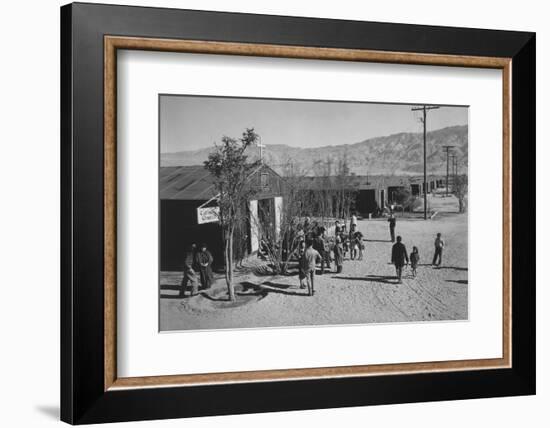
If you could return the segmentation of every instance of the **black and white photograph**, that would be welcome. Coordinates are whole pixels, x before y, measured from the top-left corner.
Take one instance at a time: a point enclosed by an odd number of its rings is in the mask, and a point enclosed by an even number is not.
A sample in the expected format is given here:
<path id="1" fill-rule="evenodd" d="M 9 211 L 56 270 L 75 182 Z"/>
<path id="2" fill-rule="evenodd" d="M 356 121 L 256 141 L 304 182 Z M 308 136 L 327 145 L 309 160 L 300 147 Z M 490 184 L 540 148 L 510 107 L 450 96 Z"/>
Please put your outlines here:
<path id="1" fill-rule="evenodd" d="M 159 95 L 160 203 L 159 301 L 160 331 L 314 326 L 468 320 L 468 106 L 354 102 L 327 100 L 273 99 L 163 94 Z"/>
<path id="2" fill-rule="evenodd" d="M 123 428 L 244 428 L 405 426 L 409 428 L 463 428 L 485 422 L 499 428 L 546 425 L 550 395 L 550 311 L 543 309 L 550 296 L 545 266 L 550 256 L 550 167 L 550 126 L 550 29 L 544 1 L 488 2 L 465 0 L 449 8 L 434 0 L 378 2 L 208 0 L 88 0 L 84 2 L 32 0 L 3 3 L 2 134 L 2 270 L 2 380 L 5 398 L 0 425 L 9 428 L 41 428 L 124 423 Z"/>

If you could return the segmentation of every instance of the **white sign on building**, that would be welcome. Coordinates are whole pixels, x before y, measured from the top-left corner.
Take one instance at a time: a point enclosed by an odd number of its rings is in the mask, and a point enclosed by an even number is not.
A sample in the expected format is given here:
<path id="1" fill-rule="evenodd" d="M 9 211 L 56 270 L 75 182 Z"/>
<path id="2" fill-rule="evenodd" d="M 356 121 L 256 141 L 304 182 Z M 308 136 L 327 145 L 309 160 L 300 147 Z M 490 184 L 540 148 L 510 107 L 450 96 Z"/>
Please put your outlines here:
<path id="1" fill-rule="evenodd" d="M 197 220 L 198 224 L 202 224 L 215 222 L 219 222 L 219 207 L 197 207 Z"/>

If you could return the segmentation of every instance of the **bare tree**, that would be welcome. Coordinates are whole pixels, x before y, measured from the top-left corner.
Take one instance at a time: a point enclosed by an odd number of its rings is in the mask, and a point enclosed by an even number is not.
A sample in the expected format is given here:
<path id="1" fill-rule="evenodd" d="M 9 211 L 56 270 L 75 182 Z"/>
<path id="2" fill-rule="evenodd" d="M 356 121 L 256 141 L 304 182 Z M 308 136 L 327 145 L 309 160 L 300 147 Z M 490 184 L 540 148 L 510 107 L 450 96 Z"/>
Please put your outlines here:
<path id="1" fill-rule="evenodd" d="M 209 154 L 208 160 L 204 162 L 204 166 L 215 178 L 214 185 L 218 195 L 217 199 L 219 207 L 219 219 L 223 234 L 224 245 L 225 277 L 228 289 L 228 294 L 231 301 L 235 300 L 235 295 L 233 281 L 233 239 L 235 230 L 246 217 L 246 205 L 248 201 L 257 191 L 256 187 L 247 185 L 248 179 L 253 172 L 259 167 L 261 161 L 248 162 L 248 156 L 244 154 L 246 149 L 257 141 L 258 137 L 253 128 L 245 130 L 240 139 L 236 139 L 225 136 L 222 138 L 221 145 L 216 145 L 214 151 Z"/>
<path id="2" fill-rule="evenodd" d="M 316 198 L 317 212 L 320 217 L 322 222 L 324 222 L 326 217 L 331 217 L 332 207 L 331 189 L 333 185 L 331 176 L 332 170 L 332 159 L 328 159 L 324 161 L 320 160 L 316 162 L 314 169 L 319 187 L 314 195 Z"/>
<path id="3" fill-rule="evenodd" d="M 313 217 L 320 226 L 327 227 L 336 218 L 347 218 L 350 214 L 350 210 L 355 200 L 356 192 L 352 188 L 352 178 L 348 164 L 347 155 L 338 160 L 323 160 L 319 159 L 314 162 L 311 171 L 304 170 L 292 160 L 288 159 L 281 167 L 285 182 L 281 194 L 283 203 L 276 215 L 278 215 L 279 234 L 273 235 L 269 221 L 260 221 L 260 219 L 270 218 L 274 215 L 271 207 L 258 204 L 259 217 L 253 219 L 262 239 L 262 250 L 270 262 L 273 270 L 277 275 L 287 273 L 289 264 L 300 240 L 307 231 L 301 231 L 304 217 Z"/>
<path id="4" fill-rule="evenodd" d="M 335 217 L 347 219 L 350 215 L 350 210 L 355 201 L 357 192 L 354 190 L 352 185 L 353 175 L 350 170 L 347 152 L 345 152 L 342 158 L 338 162 L 336 173 L 336 177 L 334 189 L 335 193 L 335 198 L 337 202 L 333 214 Z"/>
<path id="5" fill-rule="evenodd" d="M 283 202 L 279 212 L 275 213 L 268 207 L 258 203 L 259 216 L 253 218 L 255 225 L 261 236 L 263 248 L 274 272 L 278 274 L 284 274 L 288 272 L 288 267 L 291 257 L 297 246 L 302 219 L 309 215 L 312 211 L 311 200 L 308 196 L 308 192 L 303 186 L 300 180 L 304 177 L 305 173 L 301 168 L 289 159 L 282 167 L 285 183 L 281 190 L 281 194 Z M 268 218 L 274 215 L 278 215 L 277 223 L 279 227 L 278 233 L 274 235 L 270 227 L 270 222 L 260 221 L 260 218 Z"/>
<path id="6" fill-rule="evenodd" d="M 346 152 L 343 157 L 336 161 L 336 168 L 333 167 L 334 160 L 316 160 L 313 170 L 315 178 L 309 191 L 305 196 L 309 201 L 311 206 L 317 217 L 324 223 L 326 219 L 337 218 L 346 218 L 350 215 L 350 211 L 355 201 L 357 192 L 353 188 L 353 175 L 350 170 Z"/>

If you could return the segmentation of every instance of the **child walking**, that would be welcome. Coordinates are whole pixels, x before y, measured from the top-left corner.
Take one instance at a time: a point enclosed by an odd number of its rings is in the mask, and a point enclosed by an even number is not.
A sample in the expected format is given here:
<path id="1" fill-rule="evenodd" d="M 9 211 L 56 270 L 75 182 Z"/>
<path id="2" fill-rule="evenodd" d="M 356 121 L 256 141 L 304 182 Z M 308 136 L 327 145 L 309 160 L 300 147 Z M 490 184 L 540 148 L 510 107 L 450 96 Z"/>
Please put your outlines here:
<path id="1" fill-rule="evenodd" d="M 420 259 L 420 258 L 417 246 L 413 246 L 412 252 L 410 255 L 410 261 L 412 273 L 413 277 L 417 277 L 416 276 L 417 271 L 416 271 L 418 263 Z"/>
<path id="2" fill-rule="evenodd" d="M 363 252 L 364 248 L 363 239 L 363 235 L 360 231 L 356 231 L 354 235 L 354 239 L 353 240 L 355 247 L 356 248 L 357 260 L 362 260 L 363 258 Z"/>
<path id="3" fill-rule="evenodd" d="M 336 239 L 334 247 L 333 246 L 334 259 L 336 266 L 336 273 L 341 273 L 343 268 L 343 260 L 344 256 L 343 253 L 343 249 L 340 236 L 337 236 Z"/>

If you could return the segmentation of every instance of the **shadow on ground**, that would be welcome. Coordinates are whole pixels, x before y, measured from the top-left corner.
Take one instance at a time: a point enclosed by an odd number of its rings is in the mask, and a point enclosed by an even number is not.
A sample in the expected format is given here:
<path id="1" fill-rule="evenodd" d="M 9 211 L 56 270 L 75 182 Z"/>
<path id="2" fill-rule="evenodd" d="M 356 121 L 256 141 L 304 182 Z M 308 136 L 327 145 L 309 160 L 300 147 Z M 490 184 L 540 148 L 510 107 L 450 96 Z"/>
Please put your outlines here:
<path id="1" fill-rule="evenodd" d="M 468 284 L 468 280 L 446 280 L 446 282 L 450 282 L 460 284 Z"/>
<path id="2" fill-rule="evenodd" d="M 299 296 L 308 296 L 307 291 L 301 292 L 294 290 L 288 290 L 292 286 L 288 284 L 282 284 L 276 283 L 269 281 L 257 286 L 263 291 L 270 293 L 275 293 L 288 295 Z"/>
<path id="3" fill-rule="evenodd" d="M 252 303 L 260 301 L 268 295 L 267 291 L 253 288 L 254 284 L 246 282 L 235 285 L 235 301 L 229 300 L 228 292 L 226 288 L 219 288 L 201 291 L 196 295 L 182 300 L 181 304 L 193 311 L 203 312 L 214 311 L 218 309 L 237 308 Z"/>
<path id="4" fill-rule="evenodd" d="M 468 271 L 468 268 L 463 267 L 451 266 L 435 266 L 429 263 L 426 263 L 422 264 L 418 264 L 418 266 L 421 266 L 434 267 L 434 269 L 452 270 L 461 271 Z"/>
<path id="5" fill-rule="evenodd" d="M 373 282 L 387 284 L 396 284 L 397 280 L 395 276 L 372 275 L 365 275 L 367 276 L 357 277 L 334 276 L 331 278 L 337 279 L 341 279 L 354 281 Z"/>

